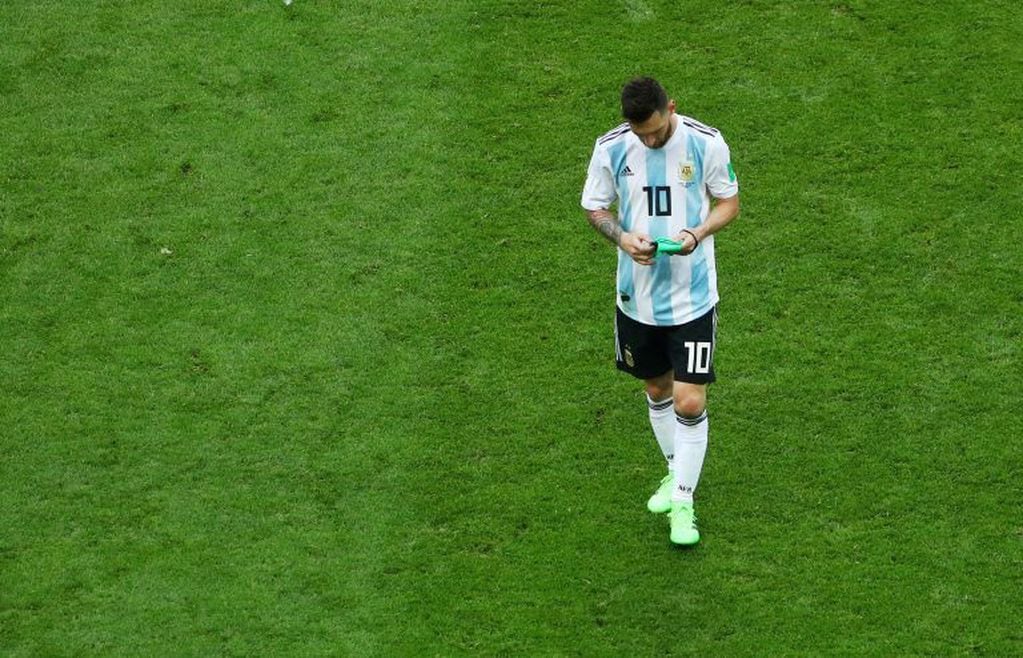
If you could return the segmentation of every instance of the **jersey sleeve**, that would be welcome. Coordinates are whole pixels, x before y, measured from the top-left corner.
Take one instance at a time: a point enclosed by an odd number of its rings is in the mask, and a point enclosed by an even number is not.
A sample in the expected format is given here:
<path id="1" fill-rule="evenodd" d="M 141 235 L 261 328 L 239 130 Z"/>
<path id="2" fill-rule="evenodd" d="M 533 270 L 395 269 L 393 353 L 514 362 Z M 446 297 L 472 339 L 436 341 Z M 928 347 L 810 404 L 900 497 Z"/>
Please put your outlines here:
<path id="1" fill-rule="evenodd" d="M 617 197 L 617 193 L 610 165 L 610 160 L 606 152 L 597 143 L 590 161 L 587 177 L 582 194 L 581 205 L 585 210 L 598 210 L 607 209 L 613 204 Z"/>
<path id="2" fill-rule="evenodd" d="M 704 179 L 708 189 L 713 197 L 721 199 L 730 198 L 738 194 L 738 183 L 730 159 L 730 149 L 719 133 L 709 142 L 705 164 L 706 169 Z"/>

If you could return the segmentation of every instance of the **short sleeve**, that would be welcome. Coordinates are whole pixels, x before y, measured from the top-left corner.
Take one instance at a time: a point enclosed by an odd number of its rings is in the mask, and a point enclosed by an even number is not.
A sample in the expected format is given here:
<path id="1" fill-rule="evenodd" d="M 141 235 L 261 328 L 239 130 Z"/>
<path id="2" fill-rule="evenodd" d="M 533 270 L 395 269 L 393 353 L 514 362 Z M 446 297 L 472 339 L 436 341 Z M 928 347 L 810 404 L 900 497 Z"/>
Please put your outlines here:
<path id="1" fill-rule="evenodd" d="M 709 141 L 705 165 L 705 172 L 704 179 L 711 195 L 716 198 L 723 199 L 730 198 L 738 194 L 739 188 L 736 176 L 730 160 L 730 150 L 722 136 L 719 134 Z"/>
<path id="2" fill-rule="evenodd" d="M 613 204 L 617 197 L 608 154 L 596 144 L 590 162 L 587 177 L 582 194 L 581 205 L 585 210 L 600 210 L 607 209 Z"/>

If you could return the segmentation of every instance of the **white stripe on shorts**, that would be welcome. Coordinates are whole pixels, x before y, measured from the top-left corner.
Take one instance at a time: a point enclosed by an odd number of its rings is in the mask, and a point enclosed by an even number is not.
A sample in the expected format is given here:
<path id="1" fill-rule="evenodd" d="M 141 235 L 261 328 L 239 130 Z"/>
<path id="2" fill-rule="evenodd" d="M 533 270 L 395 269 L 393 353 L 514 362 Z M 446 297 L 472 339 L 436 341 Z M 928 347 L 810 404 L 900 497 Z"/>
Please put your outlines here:
<path id="1" fill-rule="evenodd" d="M 621 350 L 620 342 L 619 340 L 618 321 L 617 311 L 614 318 L 614 335 L 615 349 L 616 359 L 619 363 L 623 361 Z"/>

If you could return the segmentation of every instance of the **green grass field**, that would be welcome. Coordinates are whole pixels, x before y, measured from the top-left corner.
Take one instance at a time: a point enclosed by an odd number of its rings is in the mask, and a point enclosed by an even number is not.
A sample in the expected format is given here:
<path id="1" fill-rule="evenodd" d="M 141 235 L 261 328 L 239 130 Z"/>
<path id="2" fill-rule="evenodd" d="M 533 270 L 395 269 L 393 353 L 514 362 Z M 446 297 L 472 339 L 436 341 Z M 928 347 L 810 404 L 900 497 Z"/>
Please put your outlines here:
<path id="1" fill-rule="evenodd" d="M 96 655 L 1023 656 L 1023 357 L 1023 185 L 1023 12 L 1010 1 L 950 2 L 391 0 L 204 2 L 7 0 L 0 9 L 0 655 Z M 643 508 L 662 468 L 640 385 L 612 368 L 613 250 L 587 224 L 578 202 L 594 138 L 618 123 L 618 89 L 636 73 L 661 78 L 681 109 L 725 133 L 741 185 L 743 213 L 716 241 L 722 303 L 708 456 L 698 496 L 703 543 L 691 552 L 671 549 L 666 522 Z"/>

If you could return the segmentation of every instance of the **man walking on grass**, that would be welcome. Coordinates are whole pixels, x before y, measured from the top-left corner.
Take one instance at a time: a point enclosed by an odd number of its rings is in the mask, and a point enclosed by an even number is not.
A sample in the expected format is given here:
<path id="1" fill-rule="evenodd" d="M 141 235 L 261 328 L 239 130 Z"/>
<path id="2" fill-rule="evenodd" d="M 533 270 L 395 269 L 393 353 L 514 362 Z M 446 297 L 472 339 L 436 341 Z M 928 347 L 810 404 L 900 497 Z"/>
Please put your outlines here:
<path id="1" fill-rule="evenodd" d="M 616 328 L 616 367 L 645 382 L 650 423 L 669 470 L 646 505 L 652 513 L 669 513 L 671 542 L 681 545 L 694 545 L 700 541 L 693 502 L 708 443 L 707 385 L 715 380 L 713 365 L 718 297 L 713 235 L 734 219 L 739 211 L 738 187 L 727 145 L 718 130 L 675 112 L 676 104 L 655 79 L 639 77 L 625 84 L 621 96 L 622 114 L 626 121 L 597 139 L 581 200 L 591 225 L 618 247 Z M 658 240 L 668 238 L 683 245 L 678 254 L 658 253 Z M 617 201 L 617 213 L 610 211 Z"/>

